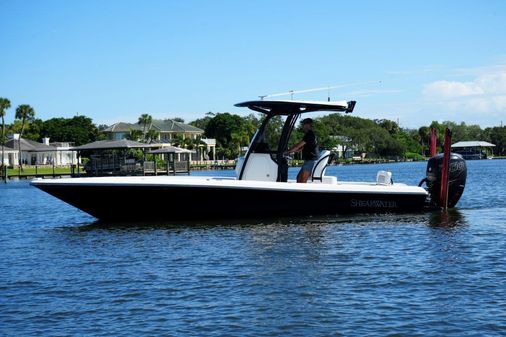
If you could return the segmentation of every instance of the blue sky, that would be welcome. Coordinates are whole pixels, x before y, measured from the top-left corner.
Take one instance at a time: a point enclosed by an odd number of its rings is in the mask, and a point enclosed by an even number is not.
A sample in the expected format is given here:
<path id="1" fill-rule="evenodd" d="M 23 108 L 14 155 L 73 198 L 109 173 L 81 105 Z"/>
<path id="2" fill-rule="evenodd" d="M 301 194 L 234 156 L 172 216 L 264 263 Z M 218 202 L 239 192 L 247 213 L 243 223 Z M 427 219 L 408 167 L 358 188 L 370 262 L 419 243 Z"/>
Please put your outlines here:
<path id="1" fill-rule="evenodd" d="M 158 1 L 0 1 L 0 97 L 10 98 L 13 106 L 29 104 L 35 108 L 37 118 L 70 117 L 78 113 L 91 117 L 98 124 L 109 124 L 119 121 L 136 121 L 139 114 L 148 113 L 157 118 L 183 117 L 187 122 L 204 116 L 208 112 L 229 112 L 246 115 L 249 111 L 233 107 L 234 103 L 256 98 L 260 95 L 346 84 L 351 85 L 331 90 L 331 99 L 358 100 L 354 115 L 367 118 L 386 118 L 399 121 L 401 126 L 413 128 L 444 120 L 479 124 L 483 127 L 499 125 L 506 120 L 506 1 Z M 296 99 L 327 100 L 325 91 L 294 95 Z M 14 108 L 8 111 L 7 122 L 13 121 Z"/>

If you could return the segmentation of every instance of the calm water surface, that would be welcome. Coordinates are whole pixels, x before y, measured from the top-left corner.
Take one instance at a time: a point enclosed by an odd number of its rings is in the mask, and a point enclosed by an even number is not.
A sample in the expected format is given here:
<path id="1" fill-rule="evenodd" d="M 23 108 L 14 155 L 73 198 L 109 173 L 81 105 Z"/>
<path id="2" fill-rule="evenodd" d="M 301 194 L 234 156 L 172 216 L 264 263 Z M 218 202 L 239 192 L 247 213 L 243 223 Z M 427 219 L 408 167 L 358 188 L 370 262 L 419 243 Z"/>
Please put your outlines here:
<path id="1" fill-rule="evenodd" d="M 261 218 L 230 222 L 166 223 L 123 225 L 104 224 L 21 181 L 0 185 L 0 336 L 104 336 L 119 335 L 142 336 L 164 335 L 237 336 L 327 336 L 331 335 L 468 336 L 506 336 L 506 160 L 468 161 L 468 180 L 465 192 L 456 209 L 444 216 L 440 212 L 397 215 L 365 215 L 270 219 Z M 425 173 L 425 163 L 331 167 L 326 174 L 337 175 L 339 180 L 374 180 L 379 169 L 391 169 L 395 181 L 416 185 Z M 197 208 L 205 201 L 196 197 L 188 202 L 189 208 Z M 292 177 L 298 172 L 290 170 Z"/>

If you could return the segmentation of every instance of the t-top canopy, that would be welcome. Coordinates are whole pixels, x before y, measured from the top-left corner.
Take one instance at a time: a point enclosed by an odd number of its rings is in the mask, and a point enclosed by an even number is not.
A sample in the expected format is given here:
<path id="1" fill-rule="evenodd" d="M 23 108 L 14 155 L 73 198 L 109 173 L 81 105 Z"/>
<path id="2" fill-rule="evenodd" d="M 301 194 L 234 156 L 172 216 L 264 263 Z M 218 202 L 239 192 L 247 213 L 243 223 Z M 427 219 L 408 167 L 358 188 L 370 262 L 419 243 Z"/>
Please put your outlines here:
<path id="1" fill-rule="evenodd" d="M 248 108 L 262 113 L 280 115 L 287 115 L 319 111 L 334 111 L 351 113 L 355 107 L 356 101 L 341 101 L 329 102 L 307 101 L 281 100 L 258 100 L 256 101 L 249 101 L 236 104 L 234 105 L 238 107 L 248 107 Z"/>

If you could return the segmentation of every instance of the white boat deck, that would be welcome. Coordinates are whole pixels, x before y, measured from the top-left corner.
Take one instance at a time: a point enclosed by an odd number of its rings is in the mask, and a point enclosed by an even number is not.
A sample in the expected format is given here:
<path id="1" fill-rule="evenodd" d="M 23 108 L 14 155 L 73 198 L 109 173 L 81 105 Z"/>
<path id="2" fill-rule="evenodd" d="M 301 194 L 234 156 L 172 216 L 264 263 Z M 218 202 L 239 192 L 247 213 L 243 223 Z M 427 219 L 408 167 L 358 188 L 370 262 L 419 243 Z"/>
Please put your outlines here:
<path id="1" fill-rule="evenodd" d="M 114 186 L 118 185 L 127 186 L 173 186 L 209 188 L 228 188 L 255 189 L 298 192 L 358 193 L 377 193 L 400 194 L 420 194 L 427 195 L 427 191 L 421 187 L 402 184 L 397 183 L 385 185 L 374 182 L 341 182 L 333 180 L 331 183 L 321 182 L 315 182 L 303 184 L 291 180 L 286 183 L 282 182 L 271 182 L 259 181 L 237 180 L 232 177 L 179 176 L 130 176 L 126 177 L 95 177 L 73 178 L 51 179 L 36 179 L 31 183 L 36 186 L 41 185 L 98 186 Z"/>

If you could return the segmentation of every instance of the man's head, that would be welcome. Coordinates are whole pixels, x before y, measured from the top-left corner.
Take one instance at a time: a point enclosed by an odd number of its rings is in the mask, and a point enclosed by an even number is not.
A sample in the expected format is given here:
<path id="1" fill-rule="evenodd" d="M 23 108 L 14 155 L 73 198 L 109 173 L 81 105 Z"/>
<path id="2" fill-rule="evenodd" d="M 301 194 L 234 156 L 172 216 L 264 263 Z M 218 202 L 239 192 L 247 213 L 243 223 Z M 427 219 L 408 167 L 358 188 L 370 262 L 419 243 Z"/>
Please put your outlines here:
<path id="1" fill-rule="evenodd" d="M 301 121 L 302 128 L 304 132 L 308 132 L 307 131 L 312 129 L 313 124 L 313 120 L 310 118 L 306 118 Z"/>

